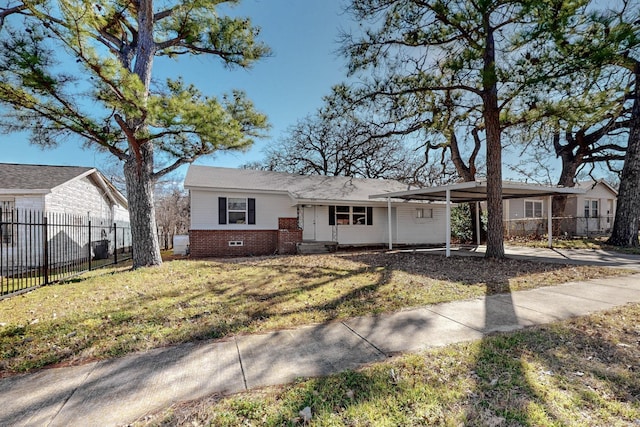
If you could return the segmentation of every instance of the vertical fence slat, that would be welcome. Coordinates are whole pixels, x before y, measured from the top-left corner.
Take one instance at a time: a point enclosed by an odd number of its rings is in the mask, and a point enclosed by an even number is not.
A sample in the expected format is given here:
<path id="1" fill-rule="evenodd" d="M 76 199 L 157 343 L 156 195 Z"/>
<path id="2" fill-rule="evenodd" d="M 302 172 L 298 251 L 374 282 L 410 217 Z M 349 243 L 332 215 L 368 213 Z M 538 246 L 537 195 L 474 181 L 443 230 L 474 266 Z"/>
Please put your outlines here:
<path id="1" fill-rule="evenodd" d="M 49 251 L 48 225 L 48 218 L 45 216 L 43 216 L 43 262 L 44 282 L 45 286 L 50 283 L 49 274 L 50 270 Z"/>

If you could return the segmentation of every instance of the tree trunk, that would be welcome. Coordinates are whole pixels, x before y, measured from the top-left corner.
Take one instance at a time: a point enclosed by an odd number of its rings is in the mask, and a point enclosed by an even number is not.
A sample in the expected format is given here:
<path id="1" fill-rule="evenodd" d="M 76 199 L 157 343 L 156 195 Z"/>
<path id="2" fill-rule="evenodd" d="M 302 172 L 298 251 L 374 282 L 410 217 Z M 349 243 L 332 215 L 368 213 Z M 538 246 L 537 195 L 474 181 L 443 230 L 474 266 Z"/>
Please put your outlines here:
<path id="1" fill-rule="evenodd" d="M 130 155 L 125 162 L 124 168 L 132 234 L 133 262 L 133 268 L 161 265 L 162 263 L 156 225 L 154 199 L 154 188 L 156 181 L 154 174 L 154 149 L 151 143 L 141 143 L 137 136 L 146 128 L 145 118 L 133 118 L 127 117 L 126 123 L 123 127 L 128 138 Z M 148 100 L 151 75 L 156 46 L 153 37 L 153 0 L 141 0 L 138 4 L 137 16 L 138 28 L 135 62 L 133 72 L 139 77 L 145 88 L 145 93 L 141 94 L 144 102 Z"/>
<path id="2" fill-rule="evenodd" d="M 154 204 L 154 192 L 155 180 L 153 176 L 153 145 L 146 144 L 141 147 L 141 156 L 142 162 L 138 162 L 133 155 L 125 162 L 124 169 L 127 191 L 132 237 L 133 259 L 133 268 L 160 265 L 162 262 L 157 234 Z"/>
<path id="3" fill-rule="evenodd" d="M 634 99 L 628 143 L 621 179 L 617 202 L 617 207 L 612 235 L 608 241 L 611 245 L 626 247 L 635 247 L 639 246 L 638 232 L 640 224 L 640 62 L 636 62 L 634 71 L 635 79 Z"/>
<path id="4" fill-rule="evenodd" d="M 479 241 L 481 242 L 486 241 L 486 230 L 483 228 L 482 221 L 483 210 L 481 205 L 475 202 L 469 202 L 469 210 L 471 214 L 472 234 L 472 243 L 475 244 Z M 478 228 L 480 232 L 480 239 L 478 239 Z M 479 228 L 477 222 L 477 217 L 480 221 Z M 476 215 L 476 210 L 479 212 Z"/>
<path id="5" fill-rule="evenodd" d="M 562 163 L 562 169 L 557 185 L 572 189 L 575 185 L 575 176 L 580 161 L 573 155 L 569 156 L 561 155 Z M 565 211 L 567 200 L 567 195 L 555 195 L 552 200 L 552 217 L 561 217 L 565 215 Z"/>
<path id="6" fill-rule="evenodd" d="M 493 34 L 493 30 L 490 26 L 489 16 L 485 17 L 486 44 L 484 57 L 483 82 L 483 101 L 486 138 L 487 194 L 487 210 L 488 218 L 487 227 L 486 258 L 504 258 L 504 241 L 502 194 L 502 173 L 500 111 L 498 105 L 498 99 L 497 78 L 495 64 L 495 44 Z"/>

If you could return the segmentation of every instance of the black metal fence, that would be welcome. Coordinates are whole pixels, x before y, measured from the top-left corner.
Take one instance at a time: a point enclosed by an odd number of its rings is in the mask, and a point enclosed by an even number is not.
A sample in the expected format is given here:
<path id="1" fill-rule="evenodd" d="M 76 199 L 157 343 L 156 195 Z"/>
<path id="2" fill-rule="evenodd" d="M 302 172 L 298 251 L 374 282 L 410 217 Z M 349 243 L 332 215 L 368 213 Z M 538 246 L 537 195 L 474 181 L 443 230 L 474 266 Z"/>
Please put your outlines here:
<path id="1" fill-rule="evenodd" d="M 38 211 L 12 209 L 11 211 L 0 211 L 0 298 L 68 278 L 83 272 L 107 265 L 114 264 L 131 258 L 131 233 L 129 223 L 85 216 L 51 213 L 44 214 Z"/>

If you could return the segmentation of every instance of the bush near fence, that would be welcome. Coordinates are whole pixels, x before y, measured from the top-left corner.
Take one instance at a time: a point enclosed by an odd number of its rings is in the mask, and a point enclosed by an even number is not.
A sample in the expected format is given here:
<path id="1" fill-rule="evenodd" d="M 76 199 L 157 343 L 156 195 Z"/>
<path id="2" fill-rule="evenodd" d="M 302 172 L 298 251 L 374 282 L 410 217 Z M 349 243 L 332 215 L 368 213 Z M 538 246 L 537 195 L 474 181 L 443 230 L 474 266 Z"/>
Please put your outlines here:
<path id="1" fill-rule="evenodd" d="M 0 297 L 26 291 L 36 287 L 62 280 L 95 268 L 117 263 L 132 257 L 130 223 L 101 218 L 15 209 L 0 215 Z"/>

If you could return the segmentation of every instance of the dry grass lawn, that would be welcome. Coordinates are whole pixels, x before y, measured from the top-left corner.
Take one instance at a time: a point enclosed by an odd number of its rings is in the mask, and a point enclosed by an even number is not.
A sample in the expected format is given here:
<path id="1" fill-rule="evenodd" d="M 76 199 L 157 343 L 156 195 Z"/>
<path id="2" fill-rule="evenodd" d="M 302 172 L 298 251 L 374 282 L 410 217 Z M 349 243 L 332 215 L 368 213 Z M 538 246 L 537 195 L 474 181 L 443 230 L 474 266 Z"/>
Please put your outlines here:
<path id="1" fill-rule="evenodd" d="M 146 268 L 130 271 L 121 267 L 95 271 L 70 282 L 45 287 L 30 293 L 0 301 L 0 375 L 9 375 L 58 364 L 82 363 L 90 360 L 121 356 L 128 353 L 195 340 L 224 338 L 236 334 L 260 332 L 383 312 L 390 312 L 427 304 L 470 298 L 482 295 L 526 289 L 625 273 L 614 269 L 539 263 L 511 260 L 488 260 L 470 257 L 446 257 L 424 253 L 387 253 L 374 251 L 307 256 L 284 256 L 227 260 L 172 260 L 157 268 Z"/>

